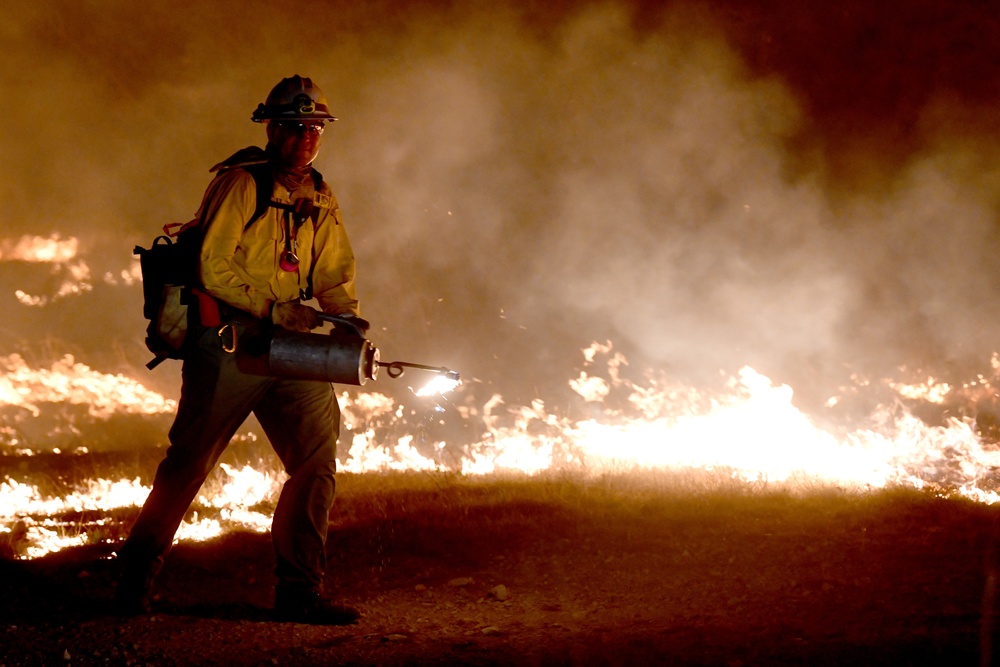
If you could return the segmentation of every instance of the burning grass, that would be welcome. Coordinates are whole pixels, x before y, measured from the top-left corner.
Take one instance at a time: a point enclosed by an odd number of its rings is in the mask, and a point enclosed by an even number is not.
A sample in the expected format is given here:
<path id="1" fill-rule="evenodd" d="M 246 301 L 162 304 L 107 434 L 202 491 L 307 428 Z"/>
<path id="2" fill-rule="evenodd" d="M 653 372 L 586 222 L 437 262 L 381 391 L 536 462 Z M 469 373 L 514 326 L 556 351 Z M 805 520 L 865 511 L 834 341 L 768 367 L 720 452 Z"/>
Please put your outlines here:
<path id="1" fill-rule="evenodd" d="M 944 384 L 932 378 L 911 382 L 857 382 L 854 389 L 883 396 L 863 427 L 825 428 L 793 403 L 793 391 L 746 367 L 713 390 L 691 388 L 654 372 L 627 378 L 625 358 L 608 343 L 584 349 L 584 370 L 568 384 L 578 398 L 555 411 L 539 398 L 526 405 L 507 405 L 500 395 L 481 396 L 482 387 L 466 387 L 461 396 L 407 404 L 376 392 L 343 392 L 339 511 L 351 516 L 352 489 L 371 483 L 379 492 L 360 497 L 423 497 L 430 493 L 421 484 L 448 488 L 453 496 L 522 485 L 540 495 L 534 505 L 558 506 L 544 494 L 579 502 L 594 496 L 601 506 L 677 498 L 828 495 L 832 492 L 862 499 L 878 490 L 907 487 L 970 498 L 988 504 L 996 502 L 1000 477 L 1000 452 L 978 426 L 982 417 L 995 413 L 993 382 L 1000 374 L 1000 361 L 994 360 L 991 373 L 961 385 Z M 172 403 L 131 380 L 67 362 L 36 370 L 11 357 L 7 377 L 8 413 L 0 414 L 0 434 L 10 438 L 0 456 L 0 548 L 7 558 L 37 558 L 56 550 L 84 544 L 114 545 L 145 498 L 164 447 L 139 444 L 151 439 L 161 444 Z M 177 536 L 181 541 L 208 540 L 233 531 L 266 532 L 284 475 L 266 441 L 251 427 L 235 437 L 214 476 L 209 479 Z M 26 446 L 33 428 L 46 438 L 63 437 L 68 448 Z M 95 413 L 92 398 L 106 390 L 108 398 Z M 827 402 L 829 411 L 845 404 L 845 395 Z"/>
<path id="2" fill-rule="evenodd" d="M 409 523 L 418 527 L 424 516 L 450 515 L 448 521 L 459 529 L 475 531 L 478 526 L 464 526 L 462 519 L 474 511 L 544 508 L 547 513 L 605 515 L 613 522 L 615 513 L 643 515 L 655 508 L 713 513 L 723 507 L 793 500 L 800 506 L 815 504 L 816 513 L 832 500 L 862 505 L 890 491 L 847 489 L 809 477 L 792 477 L 779 482 L 746 481 L 729 469 L 654 470 L 622 467 L 619 471 L 592 475 L 578 469 L 527 474 L 514 471 L 480 477 L 445 471 L 429 472 L 338 473 L 337 502 L 332 518 L 335 526 L 392 521 L 405 514 Z M 109 550 L 123 540 L 147 493 L 162 449 L 139 453 L 89 456 L 35 457 L 20 461 L 21 483 L 9 473 L 0 488 L 0 507 L 6 507 L 5 526 L 0 535 L 0 558 L 37 558 L 51 552 L 82 545 L 102 545 Z M 234 531 L 267 532 L 284 476 L 276 459 L 252 437 L 232 446 L 197 498 L 178 534 L 178 542 L 206 541 Z M 47 474 L 37 477 L 32 474 L 35 464 Z"/>

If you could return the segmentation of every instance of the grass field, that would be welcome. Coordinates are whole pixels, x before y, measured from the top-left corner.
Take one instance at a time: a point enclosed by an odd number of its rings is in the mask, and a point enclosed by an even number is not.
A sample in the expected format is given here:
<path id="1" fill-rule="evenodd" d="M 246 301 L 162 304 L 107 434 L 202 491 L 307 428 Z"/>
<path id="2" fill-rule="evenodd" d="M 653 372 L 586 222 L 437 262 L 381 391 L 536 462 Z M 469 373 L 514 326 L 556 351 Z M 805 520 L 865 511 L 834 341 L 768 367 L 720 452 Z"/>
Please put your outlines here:
<path id="1" fill-rule="evenodd" d="M 205 542 L 180 542 L 171 553 L 160 579 L 154 615 L 124 621 L 107 613 L 113 575 L 112 543 L 101 541 L 31 560 L 2 560 L 0 664 L 310 665 L 331 664 L 613 665 L 650 664 L 715 665 L 988 664 L 993 657 L 997 512 L 993 507 L 906 489 L 849 492 L 805 482 L 776 485 L 735 482 L 722 472 L 621 474 L 592 478 L 570 475 L 483 477 L 420 473 L 339 475 L 329 552 L 328 591 L 364 611 L 360 623 L 341 629 L 272 623 L 268 618 L 273 562 L 268 535 L 238 530 Z M 123 534 L 135 510 L 118 511 L 103 537 L 113 541 Z"/>

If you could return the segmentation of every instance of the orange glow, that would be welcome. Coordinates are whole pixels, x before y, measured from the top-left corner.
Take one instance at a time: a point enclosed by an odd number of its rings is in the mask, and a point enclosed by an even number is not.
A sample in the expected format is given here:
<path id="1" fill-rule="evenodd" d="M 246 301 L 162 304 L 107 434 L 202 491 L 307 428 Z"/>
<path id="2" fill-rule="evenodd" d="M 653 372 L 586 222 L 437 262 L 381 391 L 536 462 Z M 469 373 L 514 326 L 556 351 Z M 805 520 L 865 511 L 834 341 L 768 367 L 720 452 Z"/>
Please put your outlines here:
<path id="1" fill-rule="evenodd" d="M 74 236 L 64 239 L 58 234 L 53 234 L 49 237 L 31 236 L 26 235 L 16 240 L 4 239 L 0 241 L 0 261 L 20 261 L 36 263 L 66 263 L 76 258 L 79 248 L 79 242 Z"/>
<path id="2" fill-rule="evenodd" d="M 930 426 L 903 407 L 903 400 L 937 404 L 960 397 L 992 395 L 991 373 L 957 388 L 928 377 L 925 382 L 857 380 L 857 392 L 889 387 L 899 399 L 890 405 L 877 405 L 863 427 L 838 436 L 824 430 L 793 404 L 794 391 L 745 366 L 718 391 L 710 392 L 678 384 L 650 373 L 641 386 L 622 378 L 625 359 L 608 343 L 584 349 L 584 371 L 567 383 L 592 409 L 583 420 L 553 413 L 540 399 L 524 406 L 509 406 L 496 394 L 479 407 L 457 409 L 460 419 L 482 422 L 482 436 L 473 443 L 433 442 L 420 444 L 412 433 L 387 438 L 381 429 L 408 431 L 403 406 L 376 391 L 339 395 L 346 430 L 339 471 L 372 474 L 383 471 L 451 471 L 471 476 L 510 472 L 533 475 L 552 470 L 568 470 L 587 476 L 643 470 L 715 470 L 728 479 L 755 484 L 823 483 L 861 491 L 899 485 L 957 494 L 985 503 L 1000 501 L 990 477 L 1000 465 L 1000 453 L 984 446 L 970 419 L 951 418 Z M 31 369 L 19 356 L 0 358 L 0 404 L 19 407 L 37 416 L 40 401 L 85 404 L 94 417 L 105 418 L 115 413 L 160 414 L 173 412 L 176 404 L 126 377 L 99 373 L 67 356 L 48 369 Z M 93 479 L 61 497 L 47 497 L 37 486 L 8 479 L 0 484 L 0 532 L 26 531 L 20 555 L 31 558 L 88 540 L 87 535 L 61 524 L 60 515 L 141 505 L 149 490 L 136 480 Z M 196 502 L 197 515 L 181 527 L 177 540 L 204 540 L 231 529 L 266 531 L 285 474 L 263 466 L 237 468 L 223 464 L 220 483 L 209 482 Z"/>
<path id="3" fill-rule="evenodd" d="M 86 405 L 91 416 L 105 419 L 116 413 L 148 415 L 173 412 L 176 408 L 176 402 L 146 388 L 137 381 L 119 374 L 105 374 L 93 370 L 84 364 L 76 362 L 72 355 L 66 355 L 47 369 L 31 369 L 20 355 L 14 354 L 0 359 L 0 406 L 15 406 L 25 409 L 37 417 L 40 413 L 39 403 L 62 403 Z"/>
<path id="4" fill-rule="evenodd" d="M 57 233 L 47 237 L 26 235 L 16 239 L 0 239 L 0 262 L 23 262 L 35 264 L 53 264 L 53 273 L 62 279 L 52 293 L 47 296 L 32 294 L 20 289 L 13 290 L 13 294 L 21 305 L 33 307 L 43 307 L 68 297 L 79 296 L 93 290 L 93 279 L 89 265 L 79 258 L 79 240 L 74 237 L 63 238 Z M 113 286 L 132 286 L 141 283 L 141 272 L 138 260 L 133 258 L 128 269 L 123 269 L 117 273 L 107 272 L 100 278 L 105 284 Z"/>

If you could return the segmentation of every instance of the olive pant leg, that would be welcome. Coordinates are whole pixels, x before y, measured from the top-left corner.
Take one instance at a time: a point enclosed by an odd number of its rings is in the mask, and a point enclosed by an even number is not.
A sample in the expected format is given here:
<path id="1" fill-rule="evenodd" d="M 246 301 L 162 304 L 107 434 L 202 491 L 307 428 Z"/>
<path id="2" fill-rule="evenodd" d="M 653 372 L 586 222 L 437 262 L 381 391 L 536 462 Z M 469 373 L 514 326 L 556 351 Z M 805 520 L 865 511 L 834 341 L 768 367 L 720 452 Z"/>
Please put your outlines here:
<path id="1" fill-rule="evenodd" d="M 340 412 L 333 386 L 325 382 L 281 379 L 275 381 L 253 411 L 289 476 L 282 489 L 272 523 L 272 539 L 276 557 L 276 573 L 279 589 L 321 591 L 326 564 L 326 544 L 330 511 L 334 502 L 336 458 L 336 445 L 339 434 Z"/>
<path id="2" fill-rule="evenodd" d="M 149 569 L 155 575 L 172 544 L 176 531 L 206 478 L 211 472 L 233 436 L 256 404 L 274 382 L 273 378 L 244 374 L 237 369 L 235 355 L 223 352 L 215 331 L 202 329 L 195 348 L 183 363 L 181 392 L 177 414 L 169 433 L 170 445 L 156 472 L 152 489 L 119 555 L 127 566 Z"/>

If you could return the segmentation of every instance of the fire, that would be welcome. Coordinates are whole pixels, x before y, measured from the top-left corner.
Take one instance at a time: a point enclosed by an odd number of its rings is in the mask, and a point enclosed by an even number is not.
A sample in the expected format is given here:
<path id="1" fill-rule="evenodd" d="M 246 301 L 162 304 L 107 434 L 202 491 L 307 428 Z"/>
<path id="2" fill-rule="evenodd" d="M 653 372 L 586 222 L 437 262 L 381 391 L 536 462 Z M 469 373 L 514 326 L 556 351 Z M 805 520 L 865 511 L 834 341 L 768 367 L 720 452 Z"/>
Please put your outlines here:
<path id="1" fill-rule="evenodd" d="M 86 512 L 106 512 L 116 509 L 141 506 L 150 492 L 150 487 L 142 485 L 137 477 L 132 480 L 88 480 L 83 488 L 74 490 L 63 496 L 44 498 L 37 486 L 9 480 L 0 483 L 0 536 L 21 531 L 19 552 L 26 557 L 34 558 L 56 550 L 88 543 L 91 538 L 75 520 L 63 520 L 58 517 Z M 274 508 L 283 476 L 257 470 L 247 465 L 240 469 L 222 463 L 221 468 L 227 479 L 215 488 L 209 484 L 195 502 L 200 506 L 218 512 L 218 518 L 200 518 L 196 511 L 192 520 L 183 522 L 175 540 L 204 540 L 222 534 L 224 527 L 265 532 L 270 526 L 271 514 L 251 509 L 259 505 Z M 97 520 L 95 526 L 103 525 L 103 520 Z"/>
<path id="2" fill-rule="evenodd" d="M 456 389 L 462 382 L 458 379 L 444 375 L 436 375 L 421 388 L 414 390 L 414 394 L 419 397 L 437 396 L 448 393 Z"/>
<path id="3" fill-rule="evenodd" d="M 79 258 L 80 244 L 76 237 L 62 238 L 58 233 L 46 236 L 25 235 L 17 239 L 0 239 L 0 261 L 52 265 L 53 274 L 61 277 L 61 282 L 50 295 L 31 294 L 19 289 L 14 291 L 14 297 L 24 306 L 43 307 L 68 297 L 78 296 L 93 290 L 93 279 L 89 265 Z M 141 283 L 141 272 L 138 260 L 133 259 L 129 268 L 116 273 L 106 272 L 102 278 L 105 284 L 113 286 L 131 286 Z"/>
<path id="4" fill-rule="evenodd" d="M 94 511 L 104 511 L 141 504 L 150 490 L 140 485 L 138 479 L 113 482 L 106 479 L 86 480 L 84 487 L 72 491 L 65 496 L 44 498 L 37 486 L 9 480 L 0 483 L 0 537 L 17 537 L 16 543 L 11 544 L 14 553 L 30 558 L 39 557 L 47 553 L 69 547 L 85 544 L 90 540 L 87 533 L 74 528 L 74 521 L 65 521 L 58 518 L 67 514 Z M 98 520 L 96 526 L 103 522 Z"/>
<path id="5" fill-rule="evenodd" d="M 25 235 L 15 241 L 8 239 L 0 240 L 0 261 L 19 261 L 37 263 L 66 263 L 76 258 L 79 248 L 79 241 L 74 237 L 64 239 L 58 234 L 53 234 L 47 237 Z"/>
<path id="6" fill-rule="evenodd" d="M 925 400 L 932 403 L 941 404 L 945 402 L 951 393 L 953 389 L 950 384 L 938 381 L 933 377 L 928 377 L 922 384 L 889 383 L 892 388 L 905 398 L 921 400 Z"/>
<path id="7" fill-rule="evenodd" d="M 218 518 L 202 518 L 196 511 L 191 521 L 184 521 L 174 540 L 205 540 L 219 535 L 227 529 L 237 528 L 265 533 L 270 527 L 271 513 L 252 509 L 258 506 L 264 506 L 273 510 L 281 487 L 286 477 L 283 473 L 273 474 L 268 471 L 260 471 L 248 465 L 239 469 L 224 463 L 219 466 L 227 478 L 215 489 L 210 485 L 203 490 L 196 501 L 196 505 L 217 510 Z"/>
<path id="8" fill-rule="evenodd" d="M 891 391 L 895 399 L 876 404 L 862 427 L 833 434 L 795 406 L 793 390 L 746 366 L 714 391 L 690 387 L 647 371 L 641 384 L 625 379 L 627 360 L 607 342 L 584 349 L 584 370 L 567 383 L 584 404 L 584 419 L 552 411 L 541 399 L 522 406 L 508 406 L 498 393 L 477 407 L 468 401 L 452 407 L 442 395 L 413 392 L 421 405 L 404 409 L 395 399 L 373 391 L 340 394 L 344 429 L 339 470 L 359 474 L 391 470 L 459 472 L 464 475 L 487 475 L 507 471 L 530 475 L 552 470 L 570 470 L 584 476 L 635 470 L 711 470 L 739 482 L 787 484 L 817 482 L 862 490 L 901 485 L 957 494 L 985 503 L 998 503 L 1000 453 L 978 433 L 974 419 L 953 411 L 934 426 L 913 415 L 906 402 L 940 406 L 961 401 L 972 404 L 997 398 L 993 384 L 1000 371 L 996 356 L 991 372 L 959 387 L 925 375 L 923 381 L 857 379 L 853 392 Z M 96 538 L 102 518 L 81 529 L 78 515 L 139 506 L 150 490 L 137 480 L 89 480 L 66 492 L 47 492 L 29 483 L 8 478 L 0 484 L 0 542 L 6 539 L 20 556 L 30 558 Z M 95 419 L 118 413 L 150 415 L 171 413 L 177 405 L 127 377 L 99 373 L 67 356 L 47 369 L 31 369 L 20 356 L 0 358 L 0 404 L 37 416 L 41 402 L 63 402 L 84 405 Z M 273 461 L 239 467 L 225 464 L 197 498 L 193 519 L 182 526 L 178 540 L 203 540 L 233 529 L 267 531 L 284 475 Z M 407 415 L 426 420 L 450 408 L 452 419 L 481 425 L 480 435 L 465 443 L 417 437 Z M 3 438 L 17 432 L 16 425 L 0 423 Z M 826 406 L 835 407 L 842 397 L 833 397 Z"/>
<path id="9" fill-rule="evenodd" d="M 84 364 L 76 362 L 72 355 L 65 355 L 48 369 L 31 369 L 21 355 L 14 354 L 0 358 L 0 406 L 15 406 L 38 416 L 41 411 L 39 405 L 45 403 L 64 403 L 87 406 L 88 413 L 97 419 L 106 418 L 116 413 L 139 414 L 153 414 L 174 412 L 177 403 L 145 388 L 141 383 L 120 374 L 106 374 L 95 371 Z"/>

